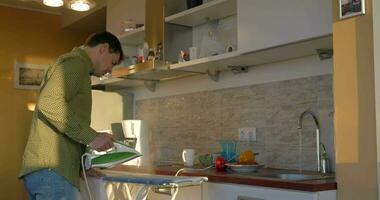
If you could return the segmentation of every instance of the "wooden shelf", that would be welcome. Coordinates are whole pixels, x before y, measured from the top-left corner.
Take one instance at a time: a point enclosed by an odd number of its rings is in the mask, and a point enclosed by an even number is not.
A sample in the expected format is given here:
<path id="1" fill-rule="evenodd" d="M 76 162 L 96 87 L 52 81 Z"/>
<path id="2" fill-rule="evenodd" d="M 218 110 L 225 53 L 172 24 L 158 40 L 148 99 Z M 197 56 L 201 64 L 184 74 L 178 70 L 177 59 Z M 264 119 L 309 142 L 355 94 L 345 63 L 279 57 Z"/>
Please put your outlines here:
<path id="1" fill-rule="evenodd" d="M 209 2 L 193 8 L 184 11 L 167 17 L 165 18 L 165 22 L 169 23 L 174 24 L 192 27 L 206 23 L 212 20 L 225 18 L 229 16 L 236 15 L 237 11 L 236 0 L 214 0 Z"/>
<path id="2" fill-rule="evenodd" d="M 158 61 L 155 62 L 151 61 L 146 61 L 146 62 L 133 65 L 126 67 L 120 67 L 112 71 L 112 77 L 133 80 L 156 81 L 166 80 L 184 77 L 197 74 L 198 73 L 193 72 L 189 72 L 173 70 L 169 70 L 169 65 Z"/>
<path id="3" fill-rule="evenodd" d="M 143 85 L 143 81 L 136 80 L 132 80 L 119 78 L 112 78 L 104 80 L 100 80 L 100 79 L 95 77 L 91 77 L 92 81 L 92 86 L 99 85 L 117 86 L 124 87 L 134 87 L 141 86 Z"/>
<path id="4" fill-rule="evenodd" d="M 135 46 L 144 43 L 145 31 L 145 26 L 138 28 L 132 31 L 126 32 L 118 36 L 118 37 L 120 41 L 123 45 Z"/>
<path id="5" fill-rule="evenodd" d="M 304 41 L 300 41 L 289 44 L 283 45 L 261 50 L 249 52 L 233 52 L 210 57 L 207 57 L 181 63 L 175 64 L 170 65 L 170 69 L 177 70 L 192 72 L 205 73 L 209 70 L 222 71 L 229 70 L 229 66 L 251 66 L 260 65 L 282 61 L 303 57 L 307 56 L 316 55 L 317 53 L 316 49 L 332 49 L 332 36 L 330 35 L 321 37 L 315 38 Z"/>

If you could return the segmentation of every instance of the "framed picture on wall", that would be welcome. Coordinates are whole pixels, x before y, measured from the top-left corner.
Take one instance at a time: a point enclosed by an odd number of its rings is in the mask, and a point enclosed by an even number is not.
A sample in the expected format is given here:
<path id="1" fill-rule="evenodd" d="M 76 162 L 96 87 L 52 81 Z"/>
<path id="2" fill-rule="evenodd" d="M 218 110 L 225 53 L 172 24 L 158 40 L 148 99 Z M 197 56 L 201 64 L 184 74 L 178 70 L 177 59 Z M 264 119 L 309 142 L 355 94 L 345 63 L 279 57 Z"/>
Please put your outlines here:
<path id="1" fill-rule="evenodd" d="M 48 65 L 37 64 L 17 63 L 16 63 L 14 67 L 14 84 L 15 88 L 22 89 L 39 89 L 39 87 L 41 83 L 45 73 L 48 67 Z"/>
<path id="2" fill-rule="evenodd" d="M 365 14 L 365 0 L 339 0 L 340 14 L 340 19 L 343 19 L 359 15 L 361 15 Z"/>

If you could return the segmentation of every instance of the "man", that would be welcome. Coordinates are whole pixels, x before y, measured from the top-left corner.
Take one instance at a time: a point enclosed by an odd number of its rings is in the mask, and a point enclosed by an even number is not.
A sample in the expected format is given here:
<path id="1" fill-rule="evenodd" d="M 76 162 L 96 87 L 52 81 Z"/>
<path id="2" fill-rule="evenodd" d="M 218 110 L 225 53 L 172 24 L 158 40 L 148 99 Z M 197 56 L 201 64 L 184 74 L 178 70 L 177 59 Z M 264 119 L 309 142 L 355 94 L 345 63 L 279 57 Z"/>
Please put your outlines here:
<path id="1" fill-rule="evenodd" d="M 20 176 L 23 180 L 30 199 L 65 199 L 70 200 L 75 198 L 80 182 L 79 173 L 80 175 L 81 156 L 84 152 L 85 145 L 89 145 L 93 149 L 101 151 L 111 148 L 114 144 L 112 135 L 105 133 L 98 133 L 90 127 L 91 107 L 91 83 L 90 74 L 99 77 L 111 72 L 113 66 L 121 62 L 123 58 L 123 52 L 119 41 L 113 34 L 106 32 L 91 35 L 82 47 L 75 48 L 70 52 L 59 57 L 55 63 L 48 70 L 41 84 L 40 92 L 33 119 L 27 144 L 25 149 Z M 99 175 L 95 170 L 89 170 L 86 174 Z"/>

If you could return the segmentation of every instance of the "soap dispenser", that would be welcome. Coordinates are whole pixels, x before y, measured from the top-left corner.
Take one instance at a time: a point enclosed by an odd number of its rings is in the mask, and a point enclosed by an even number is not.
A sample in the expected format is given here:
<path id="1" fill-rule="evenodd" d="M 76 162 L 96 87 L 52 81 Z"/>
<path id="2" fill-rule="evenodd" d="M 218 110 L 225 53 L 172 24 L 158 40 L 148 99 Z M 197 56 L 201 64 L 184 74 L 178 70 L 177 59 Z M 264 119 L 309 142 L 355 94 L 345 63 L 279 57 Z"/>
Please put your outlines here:
<path id="1" fill-rule="evenodd" d="M 320 167 L 322 173 L 328 173 L 332 172 L 330 170 L 330 161 L 326 151 L 325 147 L 321 142 L 322 150 L 323 151 L 321 155 L 320 162 L 321 166 Z"/>

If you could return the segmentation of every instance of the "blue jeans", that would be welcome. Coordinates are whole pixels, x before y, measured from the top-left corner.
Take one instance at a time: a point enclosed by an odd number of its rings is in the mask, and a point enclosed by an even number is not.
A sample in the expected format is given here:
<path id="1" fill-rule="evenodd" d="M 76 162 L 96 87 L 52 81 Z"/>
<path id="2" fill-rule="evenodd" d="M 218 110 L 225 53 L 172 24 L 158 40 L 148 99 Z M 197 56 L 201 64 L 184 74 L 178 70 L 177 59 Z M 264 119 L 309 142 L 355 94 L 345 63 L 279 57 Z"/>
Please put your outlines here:
<path id="1" fill-rule="evenodd" d="M 72 185 L 63 177 L 58 174 L 52 170 L 48 169 L 42 169 L 28 174 L 23 177 L 25 187 L 28 193 L 30 200 L 75 200 L 78 190 Z"/>

